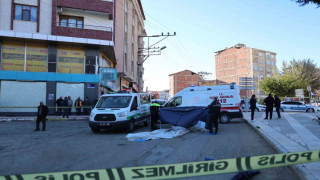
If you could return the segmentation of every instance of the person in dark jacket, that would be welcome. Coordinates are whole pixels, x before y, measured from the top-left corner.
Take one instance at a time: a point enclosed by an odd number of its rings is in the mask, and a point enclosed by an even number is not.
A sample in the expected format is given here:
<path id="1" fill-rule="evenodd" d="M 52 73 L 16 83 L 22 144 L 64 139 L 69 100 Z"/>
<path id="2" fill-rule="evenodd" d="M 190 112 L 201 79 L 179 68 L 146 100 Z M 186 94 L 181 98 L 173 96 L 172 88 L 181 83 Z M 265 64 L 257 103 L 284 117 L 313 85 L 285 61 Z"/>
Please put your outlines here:
<path id="1" fill-rule="evenodd" d="M 272 119 L 273 107 L 274 103 L 274 99 L 271 94 L 272 93 L 270 93 L 267 98 L 265 98 L 264 102 L 266 106 L 266 115 L 265 119 L 268 119 L 268 115 L 270 112 L 270 119 Z"/>
<path id="2" fill-rule="evenodd" d="M 254 115 L 256 108 L 256 101 L 257 103 L 255 96 L 256 95 L 252 95 L 251 99 L 250 100 L 251 117 L 251 121 L 254 121 Z"/>
<path id="3" fill-rule="evenodd" d="M 211 103 L 207 108 L 209 108 L 209 117 L 206 123 L 206 129 L 208 129 L 211 135 L 213 132 L 213 125 L 215 129 L 215 134 L 219 133 L 218 132 L 218 121 L 220 114 L 221 109 L 221 105 L 217 99 L 217 97 L 214 97 L 214 99 Z"/>
<path id="4" fill-rule="evenodd" d="M 63 99 L 62 96 L 60 98 L 56 100 L 57 110 L 57 114 L 55 115 L 59 115 L 57 116 L 61 115 L 62 110 L 61 107 Z"/>
<path id="5" fill-rule="evenodd" d="M 275 101 L 274 106 L 275 104 L 276 111 L 278 115 L 278 118 L 281 118 L 280 109 L 281 104 L 281 100 L 279 99 L 277 95 L 274 96 Z"/>
<path id="6" fill-rule="evenodd" d="M 83 107 L 84 111 L 85 116 L 86 115 L 89 115 L 90 111 L 90 104 L 88 98 L 87 96 L 83 102 L 84 109 Z"/>
<path id="7" fill-rule="evenodd" d="M 63 114 L 63 118 L 66 116 L 68 119 L 69 110 L 68 99 L 66 96 L 65 98 L 62 102 Z"/>
<path id="8" fill-rule="evenodd" d="M 152 131 L 158 129 L 159 129 L 156 125 L 157 122 L 159 118 L 159 112 L 160 106 L 156 100 L 155 102 L 150 105 L 151 122 L 151 125 L 150 126 Z"/>
<path id="9" fill-rule="evenodd" d="M 45 131 L 46 129 L 46 117 L 48 113 L 49 109 L 48 111 L 48 107 L 43 104 L 43 102 L 40 102 L 40 106 L 38 106 L 37 116 L 36 123 L 36 129 L 33 131 L 38 131 L 40 130 L 39 125 L 40 127 L 40 122 L 42 122 L 42 131 Z"/>

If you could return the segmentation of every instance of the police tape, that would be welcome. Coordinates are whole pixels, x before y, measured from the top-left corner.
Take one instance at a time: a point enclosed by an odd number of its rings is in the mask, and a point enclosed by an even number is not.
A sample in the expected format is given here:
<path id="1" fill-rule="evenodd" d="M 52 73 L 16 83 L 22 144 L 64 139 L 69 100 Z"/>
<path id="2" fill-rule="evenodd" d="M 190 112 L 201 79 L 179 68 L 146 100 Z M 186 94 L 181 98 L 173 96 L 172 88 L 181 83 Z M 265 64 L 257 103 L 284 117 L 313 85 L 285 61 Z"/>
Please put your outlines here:
<path id="1" fill-rule="evenodd" d="M 49 109 L 52 108 L 62 109 L 67 108 L 69 109 L 74 108 L 85 108 L 89 109 L 90 108 L 91 110 L 92 107 L 91 106 L 87 106 L 75 107 L 61 107 L 55 106 L 57 107 L 48 107 Z M 25 106 L 27 107 L 21 106 L 2 106 L 1 108 L 0 106 L 0 110 L 2 107 L 3 109 L 8 108 L 37 108 L 39 107 Z"/>
<path id="2" fill-rule="evenodd" d="M 105 180 L 110 179 L 108 180 L 147 179 L 160 179 L 181 178 L 228 173 L 271 168 L 320 161 L 320 150 L 315 151 L 309 151 L 280 154 L 275 154 L 259 156 L 219 160 L 173 164 L 133 167 L 118 168 L 94 170 L 76 171 L 68 172 L 48 173 L 36 174 L 16 175 L 0 176 L 0 180 L 74 180 L 82 180 L 86 179 L 91 180 L 98 180 L 102 179 Z"/>

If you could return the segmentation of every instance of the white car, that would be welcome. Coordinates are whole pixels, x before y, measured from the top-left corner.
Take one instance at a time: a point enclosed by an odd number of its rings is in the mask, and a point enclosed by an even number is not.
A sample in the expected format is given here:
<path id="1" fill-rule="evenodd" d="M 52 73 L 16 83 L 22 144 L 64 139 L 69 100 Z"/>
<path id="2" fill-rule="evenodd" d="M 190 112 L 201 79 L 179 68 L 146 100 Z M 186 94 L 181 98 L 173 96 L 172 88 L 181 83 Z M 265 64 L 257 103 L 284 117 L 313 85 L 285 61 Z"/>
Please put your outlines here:
<path id="1" fill-rule="evenodd" d="M 256 103 L 256 111 L 259 112 L 265 111 L 266 107 L 267 106 L 263 105 Z M 245 104 L 242 104 L 242 108 L 244 111 L 245 107 Z M 249 112 L 250 110 L 250 103 L 248 109 L 249 107 Z"/>
<path id="2" fill-rule="evenodd" d="M 317 112 L 318 108 L 316 106 L 312 106 L 311 104 L 311 106 L 308 104 L 304 104 L 303 102 L 299 101 L 283 101 L 285 102 L 281 102 L 281 108 L 280 108 L 282 112 L 287 111 L 294 111 L 311 112 Z"/>

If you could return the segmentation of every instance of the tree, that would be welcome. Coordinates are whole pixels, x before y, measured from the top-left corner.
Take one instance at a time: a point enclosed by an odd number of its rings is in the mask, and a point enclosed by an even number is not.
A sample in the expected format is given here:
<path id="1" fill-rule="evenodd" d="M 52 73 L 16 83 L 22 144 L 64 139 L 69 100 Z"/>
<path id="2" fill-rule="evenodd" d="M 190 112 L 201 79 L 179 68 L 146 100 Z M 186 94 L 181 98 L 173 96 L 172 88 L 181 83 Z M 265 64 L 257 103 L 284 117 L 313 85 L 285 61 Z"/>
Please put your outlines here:
<path id="1" fill-rule="evenodd" d="M 306 87 L 310 85 L 314 89 L 320 89 L 320 79 L 319 70 L 311 59 L 297 60 L 294 59 L 288 63 L 283 62 L 282 73 L 275 72 L 272 77 L 268 77 L 264 79 L 261 83 L 261 89 L 267 93 L 277 94 L 280 96 L 284 96 L 291 97 L 295 96 L 295 89 L 304 89 L 306 96 L 308 93 Z"/>
<path id="2" fill-rule="evenodd" d="M 320 6 L 320 0 L 296 0 L 294 1 L 302 6 L 304 6 L 310 3 L 312 4 L 316 4 L 319 8 Z"/>

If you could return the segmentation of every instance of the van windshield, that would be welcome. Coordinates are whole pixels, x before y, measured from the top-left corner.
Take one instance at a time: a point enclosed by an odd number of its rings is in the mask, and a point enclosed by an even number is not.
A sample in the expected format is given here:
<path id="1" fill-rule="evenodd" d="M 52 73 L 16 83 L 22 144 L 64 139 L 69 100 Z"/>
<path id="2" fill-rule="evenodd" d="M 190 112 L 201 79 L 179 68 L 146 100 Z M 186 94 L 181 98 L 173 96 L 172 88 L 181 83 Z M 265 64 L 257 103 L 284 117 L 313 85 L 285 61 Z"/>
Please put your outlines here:
<path id="1" fill-rule="evenodd" d="M 105 97 L 101 97 L 97 104 L 96 108 L 125 108 L 129 106 L 132 96 L 103 96 Z"/>

